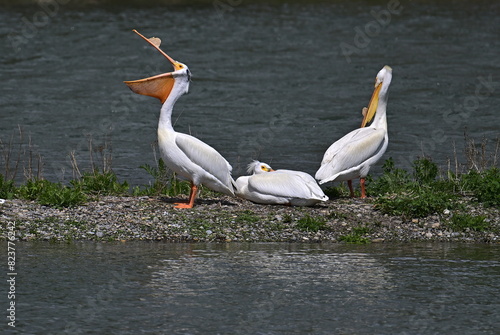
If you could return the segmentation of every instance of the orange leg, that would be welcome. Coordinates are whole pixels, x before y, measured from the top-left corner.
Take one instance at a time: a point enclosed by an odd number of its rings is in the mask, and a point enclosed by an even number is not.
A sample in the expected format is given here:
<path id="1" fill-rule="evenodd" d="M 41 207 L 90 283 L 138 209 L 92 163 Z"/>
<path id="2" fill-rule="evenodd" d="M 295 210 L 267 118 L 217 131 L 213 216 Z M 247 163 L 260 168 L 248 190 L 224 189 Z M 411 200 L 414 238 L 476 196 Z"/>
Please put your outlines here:
<path id="1" fill-rule="evenodd" d="M 367 197 L 366 195 L 365 184 L 365 178 L 360 178 L 361 194 L 361 198 L 363 199 Z"/>
<path id="2" fill-rule="evenodd" d="M 350 197 L 354 197 L 355 196 L 352 184 L 352 180 L 349 180 L 347 181 L 350 192 Z"/>
<path id="3" fill-rule="evenodd" d="M 176 207 L 175 205 L 174 208 L 193 208 L 195 199 L 197 195 L 198 189 L 198 187 L 192 183 L 191 184 L 191 190 L 188 202 L 186 203 L 175 203 Z"/>

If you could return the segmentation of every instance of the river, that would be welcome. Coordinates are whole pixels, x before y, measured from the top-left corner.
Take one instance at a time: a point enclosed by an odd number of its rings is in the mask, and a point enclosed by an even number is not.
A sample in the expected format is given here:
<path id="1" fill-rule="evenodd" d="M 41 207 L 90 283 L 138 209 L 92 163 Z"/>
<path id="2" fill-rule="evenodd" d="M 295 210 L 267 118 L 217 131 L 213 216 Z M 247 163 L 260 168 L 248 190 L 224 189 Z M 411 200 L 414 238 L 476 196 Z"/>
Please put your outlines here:
<path id="1" fill-rule="evenodd" d="M 493 152 L 500 125 L 497 108 L 500 104 L 498 56 L 500 52 L 500 7 L 497 1 L 415 1 L 392 1 L 275 2 L 269 4 L 222 0 L 187 6 L 182 0 L 171 6 L 153 5 L 141 5 L 134 1 L 103 5 L 56 0 L 44 5 L 12 5 L 18 1 L 4 1 L 0 13 L 0 79 L 3 83 L 0 98 L 0 138 L 6 148 L 11 140 L 11 172 L 17 154 L 22 153 L 17 176 L 23 175 L 23 166 L 36 172 L 38 155 L 43 161 L 42 176 L 53 181 L 67 181 L 74 177 L 69 153 L 74 152 L 80 171 L 90 170 L 90 141 L 96 167 L 103 168 L 102 152 L 119 178 L 134 185 L 148 183 L 152 178 L 139 166 L 156 164 L 154 148 L 160 103 L 155 99 L 134 94 L 122 82 L 171 71 L 171 64 L 131 31 L 135 28 L 147 36 L 157 36 L 163 40 L 162 48 L 174 58 L 188 65 L 193 75 L 189 94 L 180 98 L 175 107 L 173 116 L 176 130 L 194 135 L 216 148 L 233 165 L 235 177 L 245 173 L 246 166 L 253 158 L 270 163 L 275 168 L 295 169 L 314 174 L 328 145 L 361 124 L 361 108 L 368 104 L 376 74 L 386 64 L 394 68 L 388 107 L 389 147 L 384 157 L 372 171 L 379 174 L 384 159 L 392 157 L 398 167 L 409 168 L 414 159 L 427 154 L 446 170 L 449 159 L 454 171 L 456 155 L 464 163 L 464 132 L 478 144 L 485 138 L 488 142 L 488 154 Z M 19 138 L 20 127 L 24 138 Z"/>
<path id="2" fill-rule="evenodd" d="M 232 334 L 472 334 L 497 334 L 500 324 L 499 286 L 500 280 L 500 249 L 498 245 L 431 243 L 391 245 L 377 244 L 365 245 L 275 243 L 229 244 L 150 243 L 146 242 L 106 243 L 79 242 L 64 244 L 17 242 L 16 313 L 16 330 L 23 334 Z M 0 242 L 1 249 L 6 249 L 6 242 Z"/>

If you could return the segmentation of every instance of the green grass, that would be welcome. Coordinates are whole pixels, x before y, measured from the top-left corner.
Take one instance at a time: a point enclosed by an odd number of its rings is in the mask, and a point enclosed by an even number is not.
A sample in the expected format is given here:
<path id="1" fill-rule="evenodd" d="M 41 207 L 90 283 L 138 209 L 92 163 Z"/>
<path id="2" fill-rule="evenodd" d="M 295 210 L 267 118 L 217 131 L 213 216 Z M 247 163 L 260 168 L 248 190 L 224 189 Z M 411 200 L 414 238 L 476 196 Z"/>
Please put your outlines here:
<path id="1" fill-rule="evenodd" d="M 0 174 L 0 198 L 5 199 L 10 199 L 14 198 L 16 192 L 16 188 L 13 181 L 11 180 L 5 180 L 3 175 Z"/>
<path id="2" fill-rule="evenodd" d="M 316 232 L 320 230 L 324 230 L 326 227 L 326 222 L 324 218 L 320 217 L 313 217 L 309 215 L 305 215 L 297 221 L 296 227 L 301 230 L 304 231 Z"/>
<path id="3" fill-rule="evenodd" d="M 465 231 L 468 229 L 474 231 L 485 231 L 491 229 L 491 224 L 485 221 L 485 216 L 475 216 L 467 214 L 454 214 L 447 225 L 454 231 Z"/>
<path id="4" fill-rule="evenodd" d="M 494 154 L 488 154 L 484 143 L 479 151 L 473 141 L 469 141 L 467 154 L 468 164 L 466 171 L 458 172 L 458 163 L 454 174 L 449 169 L 443 173 L 431 159 L 426 157 L 414 160 L 410 172 L 396 167 L 392 158 L 387 159 L 383 166 L 383 174 L 377 178 L 367 177 L 367 195 L 373 197 L 373 204 L 384 213 L 410 218 L 417 218 L 435 214 L 439 215 L 446 209 L 463 210 L 462 202 L 465 196 L 485 206 L 500 207 L 500 170 L 498 166 L 498 151 L 500 140 L 497 139 Z M 73 172 L 77 177 L 66 185 L 45 180 L 41 176 L 41 169 L 35 166 L 36 161 L 30 157 L 36 156 L 30 143 L 29 159 L 22 159 L 23 151 L 16 152 L 16 147 L 10 142 L 3 144 L 0 140 L 0 165 L 5 174 L 0 174 L 0 198 L 5 199 L 19 198 L 33 200 L 47 206 L 62 207 L 77 206 L 97 197 L 106 195 L 165 196 L 171 197 L 190 194 L 190 182 L 178 180 L 160 158 L 156 166 L 144 165 L 140 167 L 154 178 L 149 185 L 137 186 L 130 190 L 128 182 L 120 182 L 110 168 L 111 159 L 108 145 L 95 147 L 90 141 L 91 163 L 90 172 L 81 174 L 76 162 L 76 154 L 72 153 Z M 306 217 L 299 219 L 298 226 L 310 231 L 324 229 L 325 222 L 322 218 Z M 346 184 L 343 183 L 336 187 L 329 187 L 324 191 L 331 199 L 350 196 Z M 259 219 L 252 213 L 242 213 L 237 222 L 251 222 Z M 14 179 L 20 169 L 25 172 L 25 182 L 17 186 Z M 215 192 L 203 187 L 200 190 L 200 196 L 216 196 Z M 102 169 L 98 168 L 92 159 L 96 155 L 102 158 Z M 288 214 L 284 214 L 283 223 L 290 223 L 295 220 Z M 328 219 L 339 218 L 339 214 L 331 212 Z M 21 163 L 26 160 L 30 163 L 26 166 Z"/>
<path id="5" fill-rule="evenodd" d="M 343 183 L 339 184 L 341 185 L 335 186 L 330 186 L 325 189 L 324 192 L 329 198 L 329 199 L 333 199 L 337 198 L 346 197 L 350 195 L 349 188 L 348 190 L 347 184 Z M 355 192 L 357 192 L 356 189 Z"/>
<path id="6" fill-rule="evenodd" d="M 346 235 L 340 236 L 337 240 L 352 244 L 365 244 L 370 243 L 370 239 L 362 236 L 370 233 L 371 231 L 368 227 L 362 226 L 358 227 L 353 228 L 351 233 Z"/>
<path id="7" fill-rule="evenodd" d="M 255 214 L 253 211 L 249 210 L 245 210 L 237 214 L 237 217 L 235 218 L 235 222 L 240 223 L 252 223 L 256 222 L 260 220 L 260 217 L 256 215 Z"/>
<path id="8" fill-rule="evenodd" d="M 75 189 L 79 189 L 86 194 L 97 195 L 123 195 L 128 194 L 129 186 L 127 182 L 120 183 L 117 179 L 116 175 L 110 171 L 104 173 L 100 173 L 97 171 L 84 173 L 82 177 L 76 180 L 72 180 L 70 183 Z"/>
<path id="9" fill-rule="evenodd" d="M 475 200 L 482 203 L 486 206 L 500 206 L 500 169 L 491 167 L 480 172 L 473 170 L 457 176 L 448 171 L 448 178 L 438 178 L 439 170 L 436 164 L 428 158 L 422 158 L 414 161 L 412 173 L 394 167 L 393 159 L 388 159 L 383 166 L 384 174 L 376 180 L 370 180 L 369 186 L 369 194 L 376 196 L 375 207 L 390 215 L 399 215 L 405 218 L 419 218 L 434 214 L 440 214 L 446 209 L 463 209 L 460 199 L 467 195 L 471 195 Z"/>
<path id="10" fill-rule="evenodd" d="M 186 181 L 182 181 L 176 178 L 175 174 L 168 170 L 162 159 L 159 159 L 156 167 L 145 164 L 140 166 L 140 168 L 144 169 L 148 174 L 154 178 L 154 181 L 149 185 L 143 188 L 138 187 L 134 188 L 133 193 L 135 195 L 142 195 L 155 196 L 159 195 L 170 196 L 175 196 L 181 194 L 189 194 L 190 190 L 190 184 Z"/>
<path id="11" fill-rule="evenodd" d="M 28 180 L 25 185 L 20 186 L 17 192 L 18 197 L 21 198 L 31 200 L 35 200 L 41 204 L 58 208 L 67 207 L 72 207 L 77 206 L 86 202 L 87 196 L 79 189 L 66 186 L 59 183 L 55 183 L 45 180 Z"/>
<path id="12" fill-rule="evenodd" d="M 394 193 L 383 195 L 377 198 L 375 202 L 375 208 L 386 214 L 394 216 L 401 216 L 406 219 L 416 218 L 420 218 L 437 213 L 440 214 L 446 209 L 453 209 L 459 207 L 460 205 L 456 200 L 456 196 L 447 192 L 443 192 L 430 188 L 418 188 L 414 190 L 404 191 L 400 193 Z"/>
<path id="13" fill-rule="evenodd" d="M 461 177 L 461 185 L 464 190 L 471 192 L 477 201 L 482 203 L 486 206 L 496 207 L 500 207 L 500 169 L 493 167 L 482 172 L 472 171 Z"/>
<path id="14" fill-rule="evenodd" d="M 370 180 L 369 187 L 369 194 L 377 196 L 375 200 L 375 207 L 388 215 L 401 216 L 406 219 L 415 218 L 419 218 L 434 214 L 440 214 L 446 209 L 454 209 L 463 207 L 458 201 L 462 195 L 457 192 L 458 186 L 455 180 L 438 179 L 439 170 L 436 164 L 428 158 L 420 158 L 413 162 L 413 170 L 411 173 L 404 170 L 395 168 L 393 160 L 390 157 L 385 163 L 383 167 L 384 173 L 378 180 Z"/>

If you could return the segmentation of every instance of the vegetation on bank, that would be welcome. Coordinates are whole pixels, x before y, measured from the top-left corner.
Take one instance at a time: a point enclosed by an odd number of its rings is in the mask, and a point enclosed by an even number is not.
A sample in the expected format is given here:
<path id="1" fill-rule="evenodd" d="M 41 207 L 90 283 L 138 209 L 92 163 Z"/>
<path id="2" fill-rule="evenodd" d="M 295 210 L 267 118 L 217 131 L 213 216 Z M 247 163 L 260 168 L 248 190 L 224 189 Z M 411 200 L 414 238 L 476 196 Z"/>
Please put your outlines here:
<path id="1" fill-rule="evenodd" d="M 471 199 L 480 206 L 500 208 L 500 171 L 497 158 L 499 149 L 500 139 L 497 139 L 493 153 L 486 153 L 484 141 L 478 146 L 469 140 L 467 155 L 467 166 L 460 169 L 456 162 L 454 171 L 450 168 L 443 171 L 428 157 L 419 158 L 413 162 L 411 172 L 396 167 L 392 158 L 387 159 L 383 165 L 383 174 L 376 178 L 368 177 L 366 185 L 368 194 L 372 199 L 375 209 L 390 216 L 398 216 L 405 220 L 426 217 L 430 215 L 441 215 L 447 211 L 453 211 L 453 215 L 445 223 L 454 231 L 488 231 L 491 227 L 491 222 L 486 221 L 483 216 L 476 216 L 465 212 L 465 199 Z M 25 181 L 19 184 L 14 181 L 21 164 L 21 154 L 14 155 L 11 142 L 6 144 L 0 141 L 0 154 L 4 172 L 0 174 L 0 199 L 23 199 L 35 201 L 43 205 L 59 208 L 79 206 L 102 196 L 161 196 L 172 197 L 189 194 L 189 182 L 179 181 L 166 167 L 160 158 L 156 166 L 145 165 L 141 166 L 153 179 L 150 184 L 131 188 L 126 181 L 120 182 L 110 167 L 111 159 L 104 146 L 93 151 L 90 143 L 91 161 L 91 171 L 81 173 L 73 152 L 71 156 L 75 178 L 66 184 L 52 182 L 42 178 L 40 170 L 41 158 L 34 155 L 30 147 L 23 152 L 28 155 L 28 167 L 24 166 Z M 328 229 L 326 221 L 335 217 L 316 217 L 306 214 L 297 221 L 296 228 L 307 233 Z M 351 233 L 339 239 L 349 243 L 366 243 L 370 240 L 364 237 L 371 232 L 368 226 L 354 227 Z M 348 197 L 348 191 L 344 184 L 324 190 L 333 202 L 338 197 Z M 243 212 L 236 221 L 259 220 L 250 212 Z M 201 196 L 214 195 L 212 191 L 202 187 Z M 286 216 L 282 222 L 287 222 Z"/>

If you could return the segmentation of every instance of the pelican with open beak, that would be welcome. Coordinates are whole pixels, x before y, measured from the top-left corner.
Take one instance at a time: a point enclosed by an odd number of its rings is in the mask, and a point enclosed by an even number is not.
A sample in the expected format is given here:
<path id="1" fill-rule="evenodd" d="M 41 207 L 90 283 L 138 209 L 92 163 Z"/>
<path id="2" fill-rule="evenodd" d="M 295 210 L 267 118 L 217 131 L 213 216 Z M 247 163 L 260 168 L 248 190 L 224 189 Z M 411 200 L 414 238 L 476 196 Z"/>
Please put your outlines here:
<path id="1" fill-rule="evenodd" d="M 234 196 L 234 181 L 231 176 L 232 167 L 215 149 L 195 137 L 185 134 L 176 132 L 173 128 L 171 117 L 174 104 L 180 96 L 188 92 L 191 75 L 187 66 L 174 60 L 160 49 L 160 39 L 154 37 L 148 39 L 135 30 L 133 31 L 140 36 L 160 52 L 173 66 L 174 71 L 135 81 L 125 81 L 126 85 L 134 92 L 143 95 L 151 96 L 159 99 L 162 104 L 158 127 L 158 143 L 161 156 L 166 166 L 178 176 L 191 182 L 191 190 L 188 203 L 177 203 L 175 208 L 193 208 L 199 185 L 204 185 L 213 190 L 229 195 Z"/>
<path id="2" fill-rule="evenodd" d="M 257 161 L 254 161 L 248 165 L 248 173 L 253 173 L 252 175 L 239 177 L 236 181 L 236 195 L 256 203 L 265 204 L 279 204 L 297 206 L 312 206 L 320 202 L 329 200 L 323 192 L 313 177 L 305 172 L 281 169 L 277 170 L 273 170 L 268 164 Z"/>
<path id="3" fill-rule="evenodd" d="M 375 89 L 372 96 L 366 113 L 363 113 L 364 117 L 360 128 L 352 131 L 341 138 L 330 146 L 325 153 L 320 167 L 316 173 L 315 178 L 322 184 L 332 181 L 349 181 L 355 178 L 360 178 L 361 194 L 361 198 L 366 198 L 365 183 L 365 179 L 372 165 L 378 161 L 386 151 L 388 143 L 388 138 L 386 112 L 388 97 L 388 90 L 392 77 L 392 68 L 386 65 L 377 75 L 375 83 Z M 374 120 L 369 126 L 365 127 L 372 119 Z M 351 196 L 353 196 L 352 186 L 350 184 Z"/>

